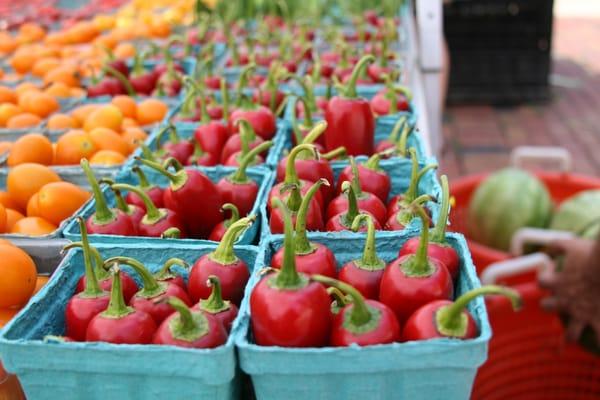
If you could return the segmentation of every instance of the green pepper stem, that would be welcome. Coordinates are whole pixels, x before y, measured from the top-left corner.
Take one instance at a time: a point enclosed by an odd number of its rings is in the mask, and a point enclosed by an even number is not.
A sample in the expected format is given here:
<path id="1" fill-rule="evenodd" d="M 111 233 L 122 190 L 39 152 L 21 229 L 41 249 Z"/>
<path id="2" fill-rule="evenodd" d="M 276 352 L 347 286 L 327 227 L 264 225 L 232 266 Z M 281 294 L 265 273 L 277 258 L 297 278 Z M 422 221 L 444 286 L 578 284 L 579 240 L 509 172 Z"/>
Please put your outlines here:
<path id="1" fill-rule="evenodd" d="M 138 145 L 140 148 L 142 152 L 142 158 L 150 161 L 157 162 L 158 160 L 157 156 L 153 153 L 151 149 L 142 141 L 137 141 Z"/>
<path id="2" fill-rule="evenodd" d="M 180 299 L 176 297 L 169 297 L 166 301 L 178 314 L 176 318 L 172 320 L 170 328 L 171 328 L 171 334 L 177 339 L 191 342 L 207 334 L 209 329 L 207 324 L 206 317 L 200 312 L 194 312 Z"/>
<path id="3" fill-rule="evenodd" d="M 353 185 L 346 181 L 342 185 L 342 192 L 345 193 L 348 199 L 348 208 L 346 212 L 343 217 L 343 222 L 346 227 L 351 227 L 354 220 L 360 213 L 357 201 L 357 197 L 354 191 Z"/>
<path id="4" fill-rule="evenodd" d="M 295 244 L 291 213 L 283 202 L 279 198 L 275 198 L 272 205 L 280 210 L 284 223 L 284 236 L 283 245 L 284 251 L 282 269 L 276 274 L 275 283 L 279 288 L 290 288 L 297 287 L 302 284 L 302 278 L 296 269 L 295 254 L 294 250 Z"/>
<path id="5" fill-rule="evenodd" d="M 360 214 L 355 217 L 351 227 L 352 231 L 357 232 L 365 221 L 367 224 L 367 234 L 363 251 L 362 259 L 354 261 L 356 265 L 363 269 L 372 270 L 380 270 L 385 268 L 385 262 L 377 256 L 375 239 L 375 227 L 373 217 L 369 214 Z"/>
<path id="6" fill-rule="evenodd" d="M 227 86 L 227 82 L 225 78 L 221 78 L 220 83 L 220 88 L 222 97 L 221 101 L 223 112 L 223 118 L 226 122 L 229 118 L 229 95 Z"/>
<path id="7" fill-rule="evenodd" d="M 218 277 L 214 275 L 209 275 L 207 281 L 207 285 L 212 288 L 211 294 L 209 296 L 206 300 L 200 300 L 199 304 L 201 309 L 208 312 L 212 314 L 216 314 L 228 310 L 230 307 L 230 301 L 224 301 L 222 297 L 222 290 L 220 281 Z"/>
<path id="8" fill-rule="evenodd" d="M 254 148 L 248 151 L 239 161 L 239 165 L 237 169 L 228 179 L 233 183 L 240 184 L 244 184 L 248 182 L 249 178 L 247 175 L 247 169 L 250 164 L 254 161 L 257 156 L 272 147 L 273 143 L 272 141 L 265 141 Z"/>
<path id="9" fill-rule="evenodd" d="M 347 150 L 344 146 L 340 146 L 329 152 L 322 154 L 320 154 L 320 158 L 329 161 L 338 158 L 343 157 L 347 155 Z"/>
<path id="10" fill-rule="evenodd" d="M 162 233 L 160 237 L 162 239 L 179 239 L 181 236 L 181 230 L 175 227 L 171 227 L 162 232 Z"/>
<path id="11" fill-rule="evenodd" d="M 341 308 L 342 308 L 348 304 L 350 304 L 350 302 L 346 296 L 342 291 L 335 287 L 332 286 L 327 288 L 327 291 L 330 296 L 333 297 L 335 303 Z"/>
<path id="12" fill-rule="evenodd" d="M 356 98 L 358 97 L 356 88 L 358 79 L 362 74 L 367 65 L 375 61 L 375 57 L 372 55 L 364 55 L 358 62 L 355 66 L 353 70 L 352 74 L 347 84 L 344 89 L 344 96 L 348 98 Z"/>
<path id="13" fill-rule="evenodd" d="M 128 257 L 117 256 L 107 259 L 104 263 L 105 268 L 115 263 L 128 265 L 135 270 L 142 280 L 143 284 L 143 288 L 135 294 L 137 296 L 148 298 L 155 297 L 166 292 L 166 286 L 163 282 L 158 282 L 142 263 L 132 258 Z"/>
<path id="14" fill-rule="evenodd" d="M 366 168 L 373 171 L 380 171 L 381 169 L 379 165 L 382 157 L 380 153 L 375 153 L 365 162 L 361 165 Z"/>
<path id="15" fill-rule="evenodd" d="M 328 125 L 326 121 L 321 121 L 313 125 L 310 131 L 303 139 L 301 142 L 303 144 L 313 144 L 326 130 Z"/>
<path id="16" fill-rule="evenodd" d="M 335 279 L 321 275 L 312 275 L 310 279 L 328 286 L 334 287 L 351 296 L 352 302 L 352 309 L 350 312 L 350 320 L 354 326 L 361 326 L 370 322 L 372 318 L 372 315 L 365 302 L 365 298 L 360 293 L 360 292 L 350 285 Z"/>
<path id="17" fill-rule="evenodd" d="M 410 148 L 409 150 L 412 166 L 409 186 L 407 190 L 404 194 L 404 197 L 408 203 L 412 202 L 417 196 L 418 185 L 418 181 L 419 167 L 418 160 L 415 148 Z"/>
<path id="18" fill-rule="evenodd" d="M 166 213 L 165 211 L 157 208 L 154 204 L 151 199 L 146 192 L 138 187 L 132 185 L 126 184 L 114 184 L 112 186 L 113 190 L 124 190 L 135 193 L 142 201 L 146 208 L 146 213 L 142 220 L 142 223 L 150 225 L 156 224 L 160 220 L 165 217 Z"/>
<path id="19" fill-rule="evenodd" d="M 396 123 L 394 124 L 393 128 L 388 137 L 389 141 L 395 144 L 397 144 L 399 140 L 399 135 L 402 128 L 406 125 L 407 121 L 407 116 L 401 116 L 401 117 L 397 119 Z"/>
<path id="20" fill-rule="evenodd" d="M 176 173 L 171 173 L 167 168 L 160 164 L 156 162 L 140 158 L 141 157 L 135 157 L 136 160 L 160 173 L 166 177 L 171 181 L 171 186 L 176 189 L 182 187 L 187 181 L 188 177 L 185 171 L 179 171 Z M 166 165 L 171 159 L 169 159 L 165 161 Z"/>
<path id="21" fill-rule="evenodd" d="M 520 309 L 522 305 L 522 300 L 518 292 L 510 288 L 494 285 L 487 285 L 469 291 L 463 294 L 451 304 L 440 308 L 436 314 L 436 327 L 441 334 L 452 337 L 462 337 L 466 333 L 467 325 L 467 321 L 463 314 L 469 302 L 482 295 L 501 295 L 506 297 L 510 300 L 514 310 Z"/>
<path id="22" fill-rule="evenodd" d="M 106 184 L 110 186 L 113 193 L 115 197 L 116 204 L 116 208 L 126 213 L 127 214 L 131 214 L 132 210 L 129 205 L 125 200 L 122 195 L 121 191 L 112 187 L 114 184 L 114 179 L 104 177 L 99 180 L 99 184 Z"/>
<path id="23" fill-rule="evenodd" d="M 145 174 L 141 168 L 136 165 L 132 167 L 132 171 L 138 175 L 139 184 L 137 185 L 141 188 L 146 191 L 153 188 L 155 186 L 150 184 Z"/>
<path id="24" fill-rule="evenodd" d="M 250 74 L 254 73 L 257 67 L 255 63 L 250 63 L 244 67 L 242 71 L 239 76 L 236 95 L 237 95 L 236 100 L 236 106 L 241 108 L 242 103 L 243 93 L 243 89 L 247 86 Z"/>
<path id="25" fill-rule="evenodd" d="M 442 203 L 439 216 L 436 225 L 432 230 L 431 241 L 437 243 L 445 243 L 445 236 L 449 213 L 450 211 L 449 192 L 449 188 L 448 179 L 446 175 L 442 175 L 440 178 L 442 189 Z"/>
<path id="26" fill-rule="evenodd" d="M 302 132 L 298 124 L 296 112 L 296 106 L 299 100 L 299 97 L 296 97 L 293 102 L 294 103 L 290 106 L 292 107 L 291 114 L 291 125 L 294 136 L 296 140 L 296 143 L 302 143 L 303 139 Z"/>
<path id="27" fill-rule="evenodd" d="M 93 193 L 95 201 L 95 205 L 96 211 L 93 217 L 93 221 L 98 224 L 103 225 L 107 224 L 115 220 L 116 216 L 113 210 L 108 207 L 106 200 L 94 175 L 89 164 L 88 160 L 84 158 L 79 162 L 87 178 Z"/>
<path id="28" fill-rule="evenodd" d="M 287 160 L 286 164 L 285 177 L 284 182 L 287 184 L 293 184 L 291 183 L 299 184 L 300 182 L 296 171 L 295 164 L 296 159 L 301 152 L 306 151 L 312 152 L 315 158 L 318 158 L 318 153 L 317 149 L 314 145 L 310 144 L 299 144 L 292 149 L 289 154 Z"/>
<path id="29" fill-rule="evenodd" d="M 286 184 L 284 183 L 280 190 L 280 194 L 283 194 L 289 191 L 290 194 L 287 200 L 286 205 L 291 212 L 297 213 L 300 207 L 302 200 L 302 196 L 300 190 L 299 184 Z"/>
<path id="30" fill-rule="evenodd" d="M 355 195 L 357 198 L 361 198 L 363 194 L 362 189 L 360 184 L 360 180 L 359 171 L 356 162 L 355 158 L 351 156 L 350 159 L 350 163 L 352 175 L 351 185 Z"/>
<path id="31" fill-rule="evenodd" d="M 421 231 L 419 243 L 416 253 L 408 258 L 402 265 L 402 269 L 407 276 L 416 277 L 425 277 L 429 276 L 434 272 L 433 267 L 428 257 L 427 253 L 429 241 L 429 219 L 422 206 L 413 202 L 410 207 L 417 213 L 421 220 Z"/>
<path id="32" fill-rule="evenodd" d="M 112 285 L 110 295 L 109 304 L 106 310 L 100 314 L 105 317 L 114 318 L 121 318 L 136 311 L 134 308 L 127 306 L 123 295 L 120 272 L 118 262 L 115 262 L 111 269 L 112 281 Z"/>
<path id="33" fill-rule="evenodd" d="M 403 128 L 398 141 L 397 144 L 397 150 L 400 156 L 405 157 L 406 157 L 406 153 L 407 151 L 406 149 L 409 135 L 413 132 L 413 128 L 412 124 L 411 124 L 407 122 L 407 123 L 403 125 Z"/>
<path id="34" fill-rule="evenodd" d="M 187 270 L 190 267 L 188 263 L 181 259 L 177 258 L 169 258 L 163 265 L 159 272 L 154 275 L 157 280 L 163 280 L 173 278 L 177 275 L 173 273 L 171 269 L 174 265 L 178 265 L 182 267 Z"/>
<path id="35" fill-rule="evenodd" d="M 231 212 L 231 216 L 229 218 L 224 221 L 224 224 L 225 228 L 229 228 L 232 224 L 240 219 L 240 214 L 238 209 L 234 204 L 230 203 L 225 203 L 221 208 L 221 212 L 229 211 Z"/>
<path id="36" fill-rule="evenodd" d="M 255 220 L 257 216 L 251 215 L 251 216 L 242 218 L 230 225 L 229 227 L 223 236 L 217 247 L 209 256 L 211 260 L 223 265 L 230 265 L 235 263 L 238 259 L 234 251 L 234 243 L 238 238 Z"/>
<path id="37" fill-rule="evenodd" d="M 326 179 L 321 178 L 311 186 L 303 198 L 299 207 L 296 220 L 295 233 L 295 254 L 305 255 L 313 252 L 314 248 L 309 241 L 307 235 L 307 216 L 310 205 L 315 195 L 322 185 L 329 186 L 331 185 Z"/>
<path id="38" fill-rule="evenodd" d="M 80 228 L 82 239 L 81 245 L 84 261 L 85 275 L 86 281 L 85 288 L 83 292 L 83 296 L 94 298 L 104 294 L 104 291 L 101 289 L 92 265 L 91 255 L 85 222 L 82 217 L 77 217 L 78 224 Z"/>
<path id="39" fill-rule="evenodd" d="M 109 74 L 116 78 L 123 86 L 126 90 L 128 95 L 134 98 L 137 94 L 135 90 L 131 84 L 128 78 L 123 75 L 122 73 L 108 65 L 104 65 L 102 69 L 104 72 Z"/>

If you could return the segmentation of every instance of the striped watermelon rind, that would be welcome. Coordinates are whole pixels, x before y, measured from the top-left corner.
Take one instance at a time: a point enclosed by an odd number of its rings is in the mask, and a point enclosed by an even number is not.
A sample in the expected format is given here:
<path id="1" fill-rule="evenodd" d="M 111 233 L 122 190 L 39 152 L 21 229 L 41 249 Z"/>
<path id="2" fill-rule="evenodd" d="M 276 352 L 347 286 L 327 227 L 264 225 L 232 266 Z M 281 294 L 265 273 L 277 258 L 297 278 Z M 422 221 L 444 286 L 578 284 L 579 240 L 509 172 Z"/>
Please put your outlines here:
<path id="1" fill-rule="evenodd" d="M 586 238 L 596 238 L 600 229 L 600 189 L 588 190 L 578 193 L 563 201 L 554 215 L 550 227 L 552 229 L 569 231 Z"/>

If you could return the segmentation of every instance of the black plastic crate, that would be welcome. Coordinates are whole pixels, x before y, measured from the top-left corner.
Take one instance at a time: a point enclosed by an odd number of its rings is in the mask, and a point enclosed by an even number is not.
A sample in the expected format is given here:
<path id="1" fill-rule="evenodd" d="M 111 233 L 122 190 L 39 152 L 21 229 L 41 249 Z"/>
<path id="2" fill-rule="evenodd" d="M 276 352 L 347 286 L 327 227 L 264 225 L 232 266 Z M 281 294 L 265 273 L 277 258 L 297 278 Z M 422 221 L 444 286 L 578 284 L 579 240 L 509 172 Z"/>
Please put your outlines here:
<path id="1" fill-rule="evenodd" d="M 444 28 L 451 55 L 451 64 L 448 100 L 452 103 L 464 102 L 513 103 L 546 100 L 550 94 L 548 82 L 551 58 L 552 12 L 553 0 L 455 0 L 444 7 Z"/>

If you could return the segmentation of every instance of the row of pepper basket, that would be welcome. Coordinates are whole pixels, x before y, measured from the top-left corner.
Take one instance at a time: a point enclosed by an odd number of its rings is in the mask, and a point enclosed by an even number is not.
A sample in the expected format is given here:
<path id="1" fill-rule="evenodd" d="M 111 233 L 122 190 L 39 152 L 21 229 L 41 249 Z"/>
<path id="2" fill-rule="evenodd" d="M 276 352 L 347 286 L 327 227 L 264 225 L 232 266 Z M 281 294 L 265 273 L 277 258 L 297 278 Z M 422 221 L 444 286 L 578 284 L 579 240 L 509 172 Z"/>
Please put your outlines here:
<path id="1" fill-rule="evenodd" d="M 202 122 L 193 122 L 187 117 L 196 102 L 197 82 L 187 82 L 179 102 L 113 179 L 101 179 L 84 159 L 81 165 L 95 197 L 66 226 L 62 234 L 73 242 L 50 282 L 0 334 L 0 352 L 6 369 L 17 375 L 29 399 L 43 398 L 49 393 L 60 399 L 141 398 L 204 398 L 313 399 L 468 398 L 477 369 L 484 361 L 491 333 L 482 294 L 504 294 L 517 301 L 512 292 L 498 287 L 481 288 L 463 235 L 446 232 L 449 199 L 447 178 L 437 179 L 435 160 L 426 156 L 416 125 L 416 112 L 408 90 L 396 84 L 365 83 L 363 77 L 369 64 L 384 68 L 372 55 L 359 59 L 343 84 L 336 85 L 332 99 L 324 100 L 324 87 L 311 85 L 311 79 L 295 78 L 267 90 L 266 107 L 249 100 L 245 85 L 257 68 L 251 64 L 229 78 L 240 83 L 234 88 L 214 91 L 212 103 L 202 101 Z M 386 110 L 373 113 L 383 100 Z M 184 166 L 192 156 L 197 166 Z M 222 112 L 211 121 L 210 112 Z"/>

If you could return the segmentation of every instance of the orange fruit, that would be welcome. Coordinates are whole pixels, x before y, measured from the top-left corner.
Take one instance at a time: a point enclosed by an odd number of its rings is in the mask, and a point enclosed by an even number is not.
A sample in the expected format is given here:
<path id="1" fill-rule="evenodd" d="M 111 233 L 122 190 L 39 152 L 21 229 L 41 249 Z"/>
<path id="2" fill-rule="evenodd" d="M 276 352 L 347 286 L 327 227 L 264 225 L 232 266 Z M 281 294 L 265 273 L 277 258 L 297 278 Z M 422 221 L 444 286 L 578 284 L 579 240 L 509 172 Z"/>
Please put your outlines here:
<path id="1" fill-rule="evenodd" d="M 0 104 L 0 127 L 6 127 L 7 122 L 13 117 L 21 113 L 21 109 L 17 105 L 10 103 Z"/>
<path id="2" fill-rule="evenodd" d="M 6 209 L 6 231 L 10 231 L 16 222 L 22 219 L 26 217 L 18 211 L 11 209 Z"/>
<path id="3" fill-rule="evenodd" d="M 86 104 L 76 108 L 71 111 L 71 116 L 77 120 L 79 126 L 83 126 L 86 119 L 92 112 L 101 106 L 98 104 Z"/>
<path id="4" fill-rule="evenodd" d="M 6 232 L 7 220 L 7 215 L 6 208 L 2 205 L 0 205 L 0 233 L 2 233 Z"/>
<path id="5" fill-rule="evenodd" d="M 128 42 L 122 42 L 124 43 L 120 43 L 114 48 L 113 53 L 115 57 L 116 58 L 120 59 L 133 57 L 136 53 L 136 49 L 134 45 L 132 43 Z"/>
<path id="6" fill-rule="evenodd" d="M 9 193 L 4 191 L 0 191 L 0 204 L 2 204 L 5 208 L 20 211 L 24 209 L 8 194 Z"/>
<path id="7" fill-rule="evenodd" d="M 0 141 L 0 154 L 2 154 L 11 150 L 13 144 L 12 142 L 4 141 Z"/>
<path id="8" fill-rule="evenodd" d="M 23 24 L 19 28 L 19 35 L 24 42 L 29 42 L 38 41 L 44 38 L 46 34 L 46 30 L 39 25 L 33 22 L 28 22 Z"/>
<path id="9" fill-rule="evenodd" d="M 36 57 L 34 53 L 24 47 L 22 47 L 14 53 L 12 57 L 9 59 L 9 63 L 12 67 L 17 73 L 24 74 L 28 73 L 31 69 L 36 60 Z"/>
<path id="10" fill-rule="evenodd" d="M 36 285 L 34 290 L 33 295 L 37 294 L 42 288 L 46 285 L 50 278 L 49 276 L 42 275 L 38 275 L 36 281 Z"/>
<path id="11" fill-rule="evenodd" d="M 22 113 L 12 117 L 7 121 L 6 126 L 8 128 L 15 129 L 28 128 L 32 128 L 37 126 L 43 121 L 40 117 L 34 114 L 30 113 Z"/>
<path id="12" fill-rule="evenodd" d="M 83 126 L 85 131 L 89 132 L 94 129 L 100 127 L 108 128 L 114 131 L 120 131 L 123 119 L 123 115 L 119 108 L 111 104 L 101 106 L 97 109 L 91 112 L 91 114 L 87 117 Z"/>
<path id="13" fill-rule="evenodd" d="M 26 216 L 29 217 L 39 217 L 40 215 L 38 198 L 38 194 L 37 192 L 33 195 L 32 195 L 27 204 L 26 209 Z"/>
<path id="14" fill-rule="evenodd" d="M 74 87 L 70 89 L 69 97 L 77 97 L 75 98 L 83 97 L 87 94 L 86 93 L 85 89 Z"/>
<path id="15" fill-rule="evenodd" d="M 111 104 L 115 105 L 121 111 L 122 115 L 126 118 L 136 118 L 137 105 L 134 99 L 129 96 L 123 95 L 118 95 L 111 99 Z"/>
<path id="16" fill-rule="evenodd" d="M 44 92 L 54 97 L 61 97 L 65 98 L 71 96 L 71 90 L 72 88 L 61 82 L 56 82 L 54 83 L 53 83 L 44 90 Z"/>
<path id="17" fill-rule="evenodd" d="M 123 164 L 126 160 L 126 157 L 122 154 L 118 152 L 111 150 L 100 150 L 92 156 L 90 160 L 89 159 L 90 164 L 94 165 L 111 166 Z"/>
<path id="18" fill-rule="evenodd" d="M 20 310 L 20 308 L 0 308 L 0 328 L 1 328 L 10 322 L 14 317 Z M 0 374 L 1 377 L 3 375 L 1 374 Z M 9 378 L 7 379 L 10 379 L 10 375 Z M 1 370 L 1 365 L 0 368 Z"/>
<path id="19" fill-rule="evenodd" d="M 18 307 L 26 303 L 32 295 L 36 285 L 37 275 L 36 267 L 31 257 L 24 251 L 18 247 L 10 245 L 0 245 L 0 259 L 3 261 L 0 264 L 0 275 L 2 278 L 0 281 L 0 308 Z"/>
<path id="20" fill-rule="evenodd" d="M 40 92 L 38 89 L 31 89 L 26 91 L 19 94 L 18 97 L 17 105 L 24 111 L 22 112 L 28 112 L 27 109 L 28 109 L 31 102 L 35 95 Z"/>
<path id="21" fill-rule="evenodd" d="M 116 132 L 110 129 L 106 128 L 99 127 L 94 129 L 89 132 L 89 136 L 90 136 L 95 146 L 100 150 L 111 150 L 119 153 L 126 157 L 130 153 L 130 149 L 127 141 L 123 138 Z"/>
<path id="22" fill-rule="evenodd" d="M 26 217 L 16 222 L 12 229 L 10 233 L 26 235 L 35 236 L 40 236 L 44 235 L 49 234 L 56 230 L 57 226 L 49 222 L 42 218 L 38 217 Z"/>
<path id="23" fill-rule="evenodd" d="M 97 150 L 97 149 L 88 133 L 80 130 L 71 130 L 61 136 L 56 143 L 56 147 L 54 163 L 57 165 L 73 165 L 78 164 L 82 158 L 90 158 Z"/>
<path id="24" fill-rule="evenodd" d="M 26 81 L 21 83 L 16 86 L 14 90 L 17 96 L 18 97 L 29 91 L 35 90 L 39 91 L 40 89 L 37 84 L 30 82 Z"/>
<path id="25" fill-rule="evenodd" d="M 0 53 L 7 54 L 11 53 L 17 48 L 18 44 L 16 40 L 6 31 L 0 31 Z"/>
<path id="26" fill-rule="evenodd" d="M 73 215 L 90 197 L 90 193 L 75 185 L 69 182 L 54 182 L 46 185 L 39 190 L 38 195 L 38 208 L 40 216 L 53 224 L 58 225 L 65 219 Z"/>
<path id="27" fill-rule="evenodd" d="M 44 75 L 44 83 L 46 84 L 60 82 L 70 87 L 80 87 L 80 82 L 79 75 L 76 68 L 68 66 L 60 66 L 53 69 Z"/>
<path id="28" fill-rule="evenodd" d="M 13 145 L 7 160 L 8 167 L 10 167 L 25 163 L 36 163 L 46 165 L 51 165 L 53 158 L 53 152 L 52 145 L 49 139 L 41 134 L 35 133 L 29 133 L 19 138 Z"/>
<path id="29" fill-rule="evenodd" d="M 168 107 L 165 103 L 161 101 L 156 99 L 151 98 L 142 101 L 138 104 L 137 109 L 136 118 L 139 124 L 142 126 L 162 121 L 166 115 L 168 111 Z"/>
<path id="30" fill-rule="evenodd" d="M 38 116 L 42 118 L 45 118 L 54 112 L 59 110 L 60 105 L 56 99 L 52 95 L 42 92 L 34 92 L 29 96 L 29 100 L 24 107 L 24 111 L 29 112 Z"/>
<path id="31" fill-rule="evenodd" d="M 124 118 L 123 121 L 122 125 L 122 129 L 128 128 L 131 127 L 137 127 L 139 126 L 138 121 L 132 118 Z"/>
<path id="32" fill-rule="evenodd" d="M 121 136 L 127 142 L 129 146 L 130 152 L 132 152 L 139 146 L 137 142 L 142 142 L 146 140 L 148 135 L 144 130 L 138 127 L 127 127 L 124 131 Z"/>
<path id="33" fill-rule="evenodd" d="M 169 24 L 163 19 L 159 17 L 154 17 L 156 18 L 152 18 L 148 27 L 152 36 L 159 38 L 164 38 L 168 37 L 171 33 L 171 29 Z"/>
<path id="34" fill-rule="evenodd" d="M 71 116 L 66 114 L 56 113 L 49 117 L 46 125 L 48 129 L 55 130 L 63 130 L 75 128 L 79 127 L 77 120 Z"/>
<path id="35" fill-rule="evenodd" d="M 15 91 L 10 88 L 6 86 L 0 86 L 0 103 L 12 103 L 16 104 L 17 102 L 17 97 Z"/>
<path id="36" fill-rule="evenodd" d="M 37 77 L 42 78 L 51 70 L 60 66 L 61 63 L 59 59 L 55 57 L 47 57 L 36 60 L 32 67 L 31 71 L 32 75 Z"/>
<path id="37" fill-rule="evenodd" d="M 16 202 L 20 209 L 25 209 L 30 198 L 41 188 L 48 183 L 61 181 L 60 177 L 54 171 L 47 167 L 42 165 L 30 163 L 25 163 L 10 169 L 7 178 L 7 190 L 11 198 Z"/>

